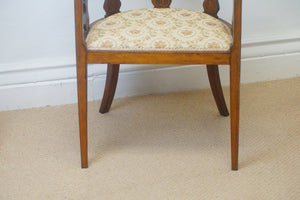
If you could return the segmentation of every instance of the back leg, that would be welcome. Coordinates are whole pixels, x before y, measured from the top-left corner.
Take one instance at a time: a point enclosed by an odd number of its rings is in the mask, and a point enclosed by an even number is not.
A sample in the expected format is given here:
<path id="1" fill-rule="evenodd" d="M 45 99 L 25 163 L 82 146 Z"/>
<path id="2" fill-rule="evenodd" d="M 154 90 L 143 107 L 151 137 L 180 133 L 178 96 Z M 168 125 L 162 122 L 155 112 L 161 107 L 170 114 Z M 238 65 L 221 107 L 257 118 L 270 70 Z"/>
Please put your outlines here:
<path id="1" fill-rule="evenodd" d="M 99 112 L 103 114 L 109 112 L 112 102 L 114 98 L 115 93 L 118 80 L 119 72 L 119 64 L 108 64 L 107 68 L 107 72 L 105 90 L 103 96 L 102 101 Z"/>
<path id="2" fill-rule="evenodd" d="M 224 97 L 220 80 L 218 65 L 207 65 L 207 68 L 208 76 L 212 92 L 216 103 L 219 111 L 221 115 L 225 116 L 229 116 L 229 114 Z"/>

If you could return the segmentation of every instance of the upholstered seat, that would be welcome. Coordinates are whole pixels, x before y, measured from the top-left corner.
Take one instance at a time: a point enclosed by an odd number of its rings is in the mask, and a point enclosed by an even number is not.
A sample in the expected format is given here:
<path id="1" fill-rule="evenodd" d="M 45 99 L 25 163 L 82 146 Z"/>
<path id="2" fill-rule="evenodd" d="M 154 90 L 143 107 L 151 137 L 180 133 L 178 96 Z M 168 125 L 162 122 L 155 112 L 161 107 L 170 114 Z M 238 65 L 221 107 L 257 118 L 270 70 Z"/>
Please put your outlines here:
<path id="1" fill-rule="evenodd" d="M 230 51 L 233 42 L 231 31 L 228 26 L 221 21 L 207 14 L 197 11 L 181 9 L 165 8 L 154 8 L 152 9 L 143 9 L 127 11 L 116 14 L 95 23 L 91 28 L 86 39 L 87 46 L 88 50 L 137 51 L 149 50 L 158 51 L 218 51 L 225 52 Z"/>

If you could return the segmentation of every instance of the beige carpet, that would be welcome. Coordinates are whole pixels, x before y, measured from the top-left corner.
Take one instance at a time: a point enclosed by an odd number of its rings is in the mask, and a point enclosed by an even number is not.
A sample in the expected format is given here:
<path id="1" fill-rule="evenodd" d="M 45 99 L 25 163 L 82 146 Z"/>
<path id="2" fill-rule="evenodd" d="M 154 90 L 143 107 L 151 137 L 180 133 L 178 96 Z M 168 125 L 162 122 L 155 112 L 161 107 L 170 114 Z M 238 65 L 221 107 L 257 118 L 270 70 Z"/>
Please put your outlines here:
<path id="1" fill-rule="evenodd" d="M 236 172 L 230 171 L 230 135 L 229 118 L 219 116 L 210 91 L 206 90 L 120 99 L 115 101 L 109 114 L 103 115 L 98 113 L 99 102 L 89 103 L 89 157 L 90 167 L 84 170 L 80 168 L 77 105 L 71 105 L 5 112 L 0 112 L 0 200 L 62 200 L 93 199 L 98 200 L 123 199 L 181 199 L 188 200 L 193 199 L 248 200 L 300 200 L 300 78 L 293 79 L 246 85 L 242 86 L 241 95 L 240 160 L 240 170 Z M 224 88 L 228 103 L 228 88 Z"/>

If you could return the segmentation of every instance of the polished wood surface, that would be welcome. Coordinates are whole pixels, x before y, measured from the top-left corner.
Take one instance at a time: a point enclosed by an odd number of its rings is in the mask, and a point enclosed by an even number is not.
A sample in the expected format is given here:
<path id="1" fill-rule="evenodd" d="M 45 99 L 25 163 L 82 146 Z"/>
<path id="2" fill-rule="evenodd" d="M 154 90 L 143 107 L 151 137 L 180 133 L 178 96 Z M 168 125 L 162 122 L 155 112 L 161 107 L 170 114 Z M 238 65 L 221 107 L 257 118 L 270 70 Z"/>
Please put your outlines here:
<path id="1" fill-rule="evenodd" d="M 210 84 L 211 88 L 216 104 L 221 115 L 225 116 L 229 116 L 229 113 L 226 104 L 222 89 L 222 87 L 220 79 L 218 65 L 207 65 L 207 71 Z"/>
<path id="2" fill-rule="evenodd" d="M 177 52 L 173 51 L 164 52 L 146 51 L 142 52 L 126 51 L 88 51 L 86 48 L 85 38 L 89 30 L 89 22 L 87 0 L 75 0 L 75 17 L 76 39 L 77 71 L 78 93 L 78 102 L 80 134 L 81 158 L 82 168 L 88 167 L 87 142 L 87 64 L 103 63 L 108 64 L 108 69 L 105 90 L 101 107 L 100 112 L 104 113 L 108 112 L 114 97 L 117 84 L 120 64 L 206 64 L 210 83 L 213 95 L 218 108 L 221 115 L 227 116 L 229 114 L 225 102 L 219 76 L 218 65 L 230 65 L 230 101 L 231 123 L 231 150 L 232 170 L 238 170 L 238 152 L 239 130 L 239 107 L 240 85 L 240 69 L 241 47 L 241 16 L 242 0 L 233 0 L 234 6 L 233 23 L 228 26 L 232 29 L 233 37 L 233 46 L 229 52 Z M 105 17 L 107 17 L 120 12 L 121 0 L 105 0 L 104 5 L 104 9 L 106 13 Z M 204 0 L 203 6 L 204 12 L 218 19 L 219 4 L 218 0 Z M 155 8 L 167 8 L 171 5 L 171 0 L 151 0 Z"/>
<path id="3" fill-rule="evenodd" d="M 204 13 L 208 14 L 216 18 L 218 18 L 218 15 L 217 15 L 219 11 L 220 8 L 218 0 L 204 0 L 203 6 L 204 10 Z"/>
<path id="4" fill-rule="evenodd" d="M 119 63 L 126 64 L 230 64 L 230 53 L 201 53 L 171 52 L 134 52 L 116 51 L 112 52 L 108 51 L 99 52 L 95 51 L 92 51 L 87 54 L 88 63 L 94 64 L 98 63 L 102 63 L 119 64 Z"/>
<path id="5" fill-rule="evenodd" d="M 230 100 L 231 122 L 231 148 L 232 166 L 232 170 L 238 170 L 238 157 L 239 135 L 239 123 L 240 101 L 240 81 L 241 47 L 241 28 L 242 20 L 241 22 L 242 16 L 242 0 L 234 0 L 234 6 L 233 29 L 233 45 L 231 54 L 230 69 Z"/>
<path id="6" fill-rule="evenodd" d="M 103 5 L 105 12 L 106 10 L 106 14 L 105 17 L 107 17 L 117 13 L 120 12 L 121 5 L 121 1 L 119 0 L 105 0 L 104 5 L 104 7 Z"/>
<path id="7" fill-rule="evenodd" d="M 115 93 L 119 75 L 119 72 L 120 64 L 113 63 L 110 61 L 104 63 L 111 63 L 107 65 L 107 72 L 105 88 L 102 99 L 101 105 L 99 111 L 99 112 L 103 114 L 109 112 L 112 103 L 114 98 Z M 105 18 L 117 13 L 120 12 L 121 3 L 120 0 L 105 0 L 104 5 L 104 9 L 106 12 Z M 120 63 L 119 61 L 116 63 Z M 96 62 L 94 63 L 98 63 L 100 62 Z"/>
<path id="8" fill-rule="evenodd" d="M 173 0 L 152 0 L 152 2 L 155 8 L 169 8 L 172 1 Z"/>
<path id="9" fill-rule="evenodd" d="M 118 80 L 119 72 L 119 64 L 108 64 L 107 69 L 107 75 L 106 80 L 105 89 L 102 100 L 99 112 L 103 114 L 109 112 L 110 108 L 114 98 L 115 93 Z"/>
<path id="10" fill-rule="evenodd" d="M 82 15 L 83 5 L 81 1 L 75 1 L 75 20 L 76 42 L 76 51 L 77 73 L 77 79 L 78 101 L 79 124 L 80 139 L 81 159 L 81 168 L 88 168 L 88 153 L 87 130 L 87 54 L 85 46 L 83 42 L 84 37 L 83 26 L 83 19 Z"/>

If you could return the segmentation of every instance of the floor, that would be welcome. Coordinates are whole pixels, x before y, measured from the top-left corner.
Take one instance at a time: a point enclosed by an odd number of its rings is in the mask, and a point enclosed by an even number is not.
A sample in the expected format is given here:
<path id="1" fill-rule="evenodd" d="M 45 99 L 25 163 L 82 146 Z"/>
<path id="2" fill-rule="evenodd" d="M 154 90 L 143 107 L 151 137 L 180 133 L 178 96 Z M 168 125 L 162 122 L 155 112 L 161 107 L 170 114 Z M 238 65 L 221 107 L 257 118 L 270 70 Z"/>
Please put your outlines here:
<path id="1" fill-rule="evenodd" d="M 210 91 L 203 90 L 118 99 L 114 102 L 110 113 L 103 115 L 98 113 L 100 102 L 89 102 L 89 169 L 80 169 L 77 105 L 70 105 L 4 112 L 0 112 L 0 200 L 66 199 L 70 200 L 89 199 L 191 199 L 250 200 L 254 199 L 267 200 L 300 200 L 300 78 L 292 79 L 243 85 L 241 89 L 240 158 L 240 169 L 236 172 L 230 170 L 230 118 L 219 116 Z M 224 91 L 228 103 L 229 91 L 226 87 Z"/>

